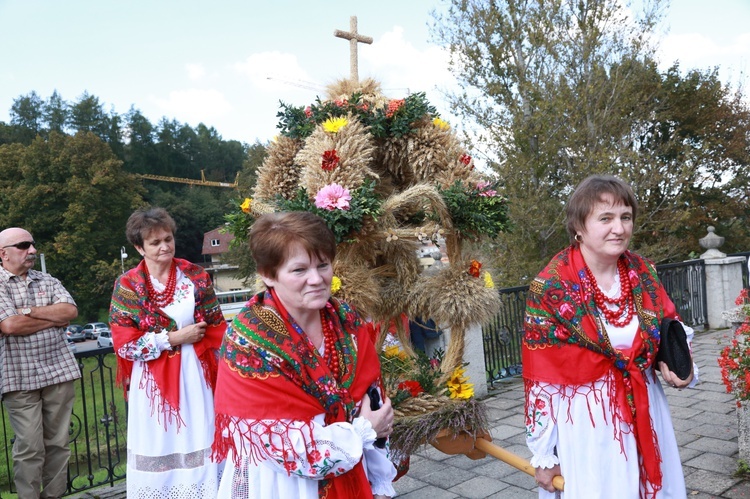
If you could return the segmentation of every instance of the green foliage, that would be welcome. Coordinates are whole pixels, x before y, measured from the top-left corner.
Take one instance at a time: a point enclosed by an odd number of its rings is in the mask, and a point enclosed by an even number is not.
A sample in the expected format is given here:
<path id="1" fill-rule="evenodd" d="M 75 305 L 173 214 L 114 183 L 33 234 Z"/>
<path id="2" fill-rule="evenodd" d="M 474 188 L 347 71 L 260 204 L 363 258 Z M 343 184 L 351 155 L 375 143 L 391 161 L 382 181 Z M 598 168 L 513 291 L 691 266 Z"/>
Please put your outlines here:
<path id="1" fill-rule="evenodd" d="M 494 238 L 509 229 L 508 208 L 507 198 L 496 194 L 500 182 L 495 182 L 486 186 L 474 187 L 466 186 L 461 181 L 457 181 L 446 190 L 439 190 L 448 208 L 455 228 L 465 237 L 476 240 L 483 236 Z"/>
<path id="2" fill-rule="evenodd" d="M 366 103 L 361 103 L 361 95 L 354 94 L 346 101 L 331 101 L 321 102 L 319 98 L 311 105 L 306 107 L 295 107 L 280 102 L 281 109 L 277 114 L 279 121 L 278 127 L 282 134 L 291 138 L 303 139 L 311 135 L 316 126 L 330 118 L 346 116 L 350 114 L 358 118 L 360 122 L 369 127 L 371 133 L 378 138 L 399 137 L 414 131 L 414 123 L 428 115 L 431 119 L 438 116 L 435 109 L 427 100 L 424 92 L 411 94 L 405 98 L 397 110 L 389 112 L 388 108 L 371 109 Z M 401 101 L 391 101 L 393 108 Z"/>
<path id="3" fill-rule="evenodd" d="M 413 379 L 419 383 L 426 393 L 435 394 L 443 394 L 438 392 L 441 388 L 438 384 L 438 379 L 442 376 L 442 372 L 437 367 L 441 364 L 444 357 L 444 350 L 439 348 L 434 351 L 434 357 L 431 359 L 425 352 L 417 351 L 416 365 L 416 369 L 413 375 Z M 442 391 L 446 391 L 443 386 Z"/>
<path id="4" fill-rule="evenodd" d="M 365 181 L 360 188 L 350 193 L 351 199 L 349 209 L 339 209 L 329 210 L 318 208 L 305 190 L 301 188 L 294 198 L 288 200 L 277 196 L 276 203 L 280 211 L 308 211 L 320 216 L 334 233 L 337 243 L 353 240 L 354 234 L 362 228 L 365 217 L 371 217 L 376 220 L 380 213 L 381 199 L 374 193 L 375 181 L 370 179 Z"/>
<path id="5" fill-rule="evenodd" d="M 750 479 L 750 466 L 745 460 L 739 459 L 737 465 L 737 469 L 733 476 L 739 478 L 746 480 Z"/>
<path id="6" fill-rule="evenodd" d="M 114 157 L 109 147 L 93 134 L 79 134 L 73 137 L 52 132 L 48 140 L 38 137 L 28 147 L 17 144 L 0 146 L 0 178 L 5 179 L 0 185 L 0 227 L 19 226 L 30 231 L 39 243 L 38 252 L 44 253 L 48 272 L 60 279 L 77 301 L 80 319 L 84 321 L 98 317 L 98 309 L 107 307 L 119 261 L 119 249 L 122 244 L 125 221 L 135 207 L 142 203 L 140 186 L 131 176 L 122 171 L 122 163 Z M 105 268 L 110 268 L 115 273 L 106 273 Z"/>

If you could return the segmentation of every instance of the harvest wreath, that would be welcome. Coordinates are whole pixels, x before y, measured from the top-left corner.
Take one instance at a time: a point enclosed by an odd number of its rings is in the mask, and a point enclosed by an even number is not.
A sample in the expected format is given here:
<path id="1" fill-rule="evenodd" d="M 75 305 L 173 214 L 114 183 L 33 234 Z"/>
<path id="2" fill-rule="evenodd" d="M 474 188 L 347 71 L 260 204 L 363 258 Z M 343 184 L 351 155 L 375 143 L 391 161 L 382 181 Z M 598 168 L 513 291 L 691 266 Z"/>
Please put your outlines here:
<path id="1" fill-rule="evenodd" d="M 383 96 L 378 83 L 370 79 L 361 82 L 341 81 L 328 87 L 328 98 L 305 107 L 283 106 L 278 114 L 280 134 L 270 145 L 253 191 L 225 218 L 237 244 L 244 242 L 255 217 L 270 211 L 311 211 L 321 216 L 335 233 L 338 244 L 333 286 L 336 296 L 354 305 L 361 314 L 377 324 L 376 345 L 382 350 L 389 324 L 399 341 L 402 373 L 388 372 L 395 364 L 383 353 L 383 374 L 394 383 L 388 388 L 391 399 L 398 399 L 392 449 L 407 454 L 442 430 L 482 432 L 487 427 L 482 404 L 471 397 L 462 374 L 465 332 L 472 325 L 485 323 L 499 312 L 500 302 L 489 271 L 464 248 L 463 241 L 496 236 L 508 228 L 507 200 L 499 192 L 499 181 L 475 170 L 473 160 L 446 122 L 440 118 L 421 93 L 390 100 Z M 412 349 L 404 319 L 408 317 L 428 317 L 450 331 L 450 340 L 438 363 L 424 363 Z M 444 242 L 449 264 L 431 273 L 423 273 L 417 253 L 419 246 L 427 241 Z M 412 374 L 425 365 L 432 365 L 433 388 L 417 391 Z M 398 388 L 412 386 L 407 398 Z"/>

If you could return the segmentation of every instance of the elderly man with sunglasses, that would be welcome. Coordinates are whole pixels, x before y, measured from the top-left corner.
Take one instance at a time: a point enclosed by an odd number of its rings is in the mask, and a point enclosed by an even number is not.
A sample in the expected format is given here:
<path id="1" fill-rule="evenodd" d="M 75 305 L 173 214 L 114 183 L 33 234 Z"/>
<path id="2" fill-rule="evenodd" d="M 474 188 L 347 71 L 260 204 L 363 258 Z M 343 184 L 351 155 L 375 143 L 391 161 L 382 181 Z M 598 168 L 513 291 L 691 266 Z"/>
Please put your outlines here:
<path id="1" fill-rule="evenodd" d="M 60 498 L 67 489 L 67 466 L 70 454 L 69 441 L 69 428 L 75 393 L 73 381 L 81 377 L 76 360 L 67 346 L 64 327 L 77 316 L 77 307 L 72 297 L 57 279 L 48 274 L 33 270 L 36 259 L 36 245 L 30 233 L 22 228 L 9 228 L 0 232 L 0 333 L 0 393 L 16 437 L 13 450 L 15 488 L 19 498 Z"/>

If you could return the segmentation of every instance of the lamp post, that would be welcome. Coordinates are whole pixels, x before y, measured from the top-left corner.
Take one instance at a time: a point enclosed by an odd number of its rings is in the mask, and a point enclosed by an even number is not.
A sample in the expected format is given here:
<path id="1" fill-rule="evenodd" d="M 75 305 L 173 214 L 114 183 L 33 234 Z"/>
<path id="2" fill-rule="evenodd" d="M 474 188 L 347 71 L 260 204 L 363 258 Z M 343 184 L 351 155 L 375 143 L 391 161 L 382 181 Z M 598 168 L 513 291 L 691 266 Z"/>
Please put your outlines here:
<path id="1" fill-rule="evenodd" d="M 122 272 L 124 275 L 124 261 L 128 256 L 126 252 L 124 245 L 122 248 L 121 246 L 121 255 L 120 253 L 121 259 L 121 266 Z"/>

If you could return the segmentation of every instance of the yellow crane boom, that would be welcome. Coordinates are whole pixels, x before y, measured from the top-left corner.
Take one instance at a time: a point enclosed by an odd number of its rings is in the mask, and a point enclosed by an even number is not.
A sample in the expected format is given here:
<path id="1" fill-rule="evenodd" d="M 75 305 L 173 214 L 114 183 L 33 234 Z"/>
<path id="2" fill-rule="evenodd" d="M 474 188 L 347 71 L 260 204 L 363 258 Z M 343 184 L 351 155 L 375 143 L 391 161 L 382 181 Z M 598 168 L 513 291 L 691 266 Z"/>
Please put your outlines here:
<path id="1" fill-rule="evenodd" d="M 176 177 L 172 177 L 149 174 L 136 174 L 137 177 L 150 180 L 183 183 L 191 185 L 207 186 L 229 188 L 237 188 L 238 185 L 239 171 L 233 183 L 224 182 L 210 181 L 205 179 L 204 171 L 201 169 L 201 180 Z"/>

